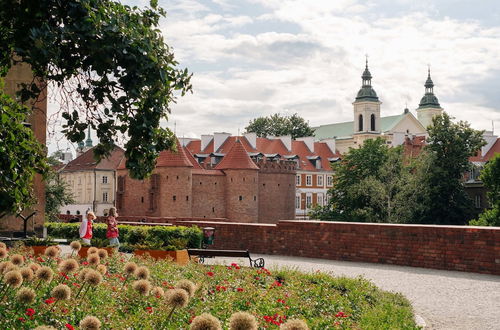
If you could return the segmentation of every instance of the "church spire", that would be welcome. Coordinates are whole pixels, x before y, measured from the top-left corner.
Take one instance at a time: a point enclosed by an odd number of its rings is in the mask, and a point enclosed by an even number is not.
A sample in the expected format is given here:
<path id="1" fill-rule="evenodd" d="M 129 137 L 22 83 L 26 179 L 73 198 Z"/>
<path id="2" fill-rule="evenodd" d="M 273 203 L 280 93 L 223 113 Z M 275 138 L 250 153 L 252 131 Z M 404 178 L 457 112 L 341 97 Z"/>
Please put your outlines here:
<path id="1" fill-rule="evenodd" d="M 91 129 L 89 124 L 88 129 L 87 138 L 85 142 L 85 147 L 92 147 L 93 145 L 93 143 L 91 137 Z"/>
<path id="2" fill-rule="evenodd" d="M 366 56 L 365 67 L 365 69 L 361 77 L 362 79 L 362 86 L 358 93 L 356 97 L 356 101 L 378 101 L 378 97 L 374 89 L 372 88 L 371 83 L 372 76 L 369 70 L 368 65 L 368 56 Z"/>
<path id="3" fill-rule="evenodd" d="M 425 89 L 425 93 L 421 100 L 419 105 L 419 109 L 422 108 L 440 108 L 440 105 L 438 100 L 433 91 L 434 84 L 431 78 L 430 70 L 430 66 L 428 66 L 428 75 L 427 80 L 426 80 L 424 85 Z"/>

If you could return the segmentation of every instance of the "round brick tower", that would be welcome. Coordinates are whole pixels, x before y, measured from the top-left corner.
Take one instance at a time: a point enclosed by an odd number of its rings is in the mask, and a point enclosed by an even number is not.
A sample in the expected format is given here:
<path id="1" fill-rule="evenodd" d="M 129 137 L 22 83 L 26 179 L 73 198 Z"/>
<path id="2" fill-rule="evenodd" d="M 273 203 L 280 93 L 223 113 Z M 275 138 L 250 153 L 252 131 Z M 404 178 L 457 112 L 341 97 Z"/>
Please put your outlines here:
<path id="1" fill-rule="evenodd" d="M 246 150 L 239 140 L 237 140 L 224 158 L 215 168 L 224 172 L 226 176 L 225 190 L 226 212 L 226 217 L 233 222 L 258 222 L 259 207 L 258 194 L 259 170 L 258 166 L 251 160 Z"/>

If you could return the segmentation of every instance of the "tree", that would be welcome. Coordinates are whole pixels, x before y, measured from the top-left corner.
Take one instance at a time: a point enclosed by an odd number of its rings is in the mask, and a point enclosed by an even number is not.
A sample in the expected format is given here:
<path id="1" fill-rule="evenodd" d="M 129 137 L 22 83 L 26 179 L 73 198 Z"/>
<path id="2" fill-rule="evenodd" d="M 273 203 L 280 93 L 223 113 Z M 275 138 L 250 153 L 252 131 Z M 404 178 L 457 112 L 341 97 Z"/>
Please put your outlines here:
<path id="1" fill-rule="evenodd" d="M 52 219 L 57 218 L 57 216 L 60 212 L 60 208 L 65 205 L 70 204 L 75 202 L 67 184 L 62 180 L 60 178 L 57 172 L 54 168 L 60 164 L 54 155 L 48 158 L 48 162 L 51 167 L 46 177 L 45 184 L 45 191 L 46 203 L 45 212 L 48 219 Z"/>
<path id="2" fill-rule="evenodd" d="M 474 156 L 485 143 L 482 137 L 482 131 L 473 130 L 468 123 L 461 121 L 455 124 L 445 112 L 443 115 L 434 117 L 432 126 L 428 127 L 428 144 L 425 148 L 431 160 L 431 165 L 425 175 L 420 178 L 426 188 L 428 195 L 427 201 L 428 205 L 427 211 L 423 213 L 418 221 L 420 223 L 451 224 L 464 224 L 471 218 L 473 206 L 465 191 L 462 183 L 463 175 L 469 166 L 469 157 Z"/>
<path id="3" fill-rule="evenodd" d="M 3 92 L 3 83 L 0 79 L 0 191 L 0 218 L 8 214 L 17 214 L 33 204 L 34 202 L 31 186 L 36 173 L 46 174 L 48 170 L 48 166 L 45 160 L 44 146 L 36 140 L 32 130 L 24 125 L 27 119 L 29 112 L 28 108 L 19 104 L 8 95 Z"/>
<path id="4" fill-rule="evenodd" d="M 500 226 L 500 154 L 497 153 L 485 166 L 481 173 L 480 178 L 487 190 L 487 195 L 490 206 L 490 209 L 486 210 L 480 215 L 478 219 L 472 220 L 468 223 L 471 225 L 490 226 Z"/>
<path id="5" fill-rule="evenodd" d="M 250 121 L 249 125 L 245 128 L 246 132 L 255 132 L 259 137 L 291 135 L 293 139 L 301 137 L 312 136 L 314 131 L 305 120 L 296 113 L 290 116 L 285 116 L 277 113 L 267 117 L 259 117 Z"/>
<path id="6" fill-rule="evenodd" d="M 140 179 L 147 177 L 153 170 L 160 151 L 167 149 L 175 150 L 175 136 L 169 129 L 160 127 L 160 120 L 167 119 L 171 102 L 175 102 L 174 91 L 179 91 L 182 95 L 191 90 L 190 80 L 191 76 L 187 71 L 178 69 L 172 51 L 164 41 L 158 26 L 160 17 L 165 16 L 164 10 L 158 7 L 156 0 L 152 0 L 149 8 L 142 9 L 126 6 L 111 0 L 47 0 L 31 1 L 5 0 L 0 2 L 0 76 L 5 76 L 11 66 L 21 62 L 29 64 L 35 77 L 32 82 L 23 84 L 15 101 L 2 95 L 2 113 L 0 135 L 0 151 L 11 156 L 3 159 L 0 191 L 2 196 L 0 213 L 16 212 L 34 201 L 30 197 L 33 173 L 44 171 L 46 167 L 41 159 L 42 150 L 33 137 L 21 124 L 29 113 L 21 104 L 44 97 L 44 91 L 49 83 L 57 88 L 61 116 L 65 119 L 63 132 L 71 142 L 83 141 L 88 125 L 97 132 L 99 143 L 94 149 L 95 158 L 102 159 L 111 153 L 121 134 L 129 137 L 125 145 L 126 165 L 132 177 Z"/>

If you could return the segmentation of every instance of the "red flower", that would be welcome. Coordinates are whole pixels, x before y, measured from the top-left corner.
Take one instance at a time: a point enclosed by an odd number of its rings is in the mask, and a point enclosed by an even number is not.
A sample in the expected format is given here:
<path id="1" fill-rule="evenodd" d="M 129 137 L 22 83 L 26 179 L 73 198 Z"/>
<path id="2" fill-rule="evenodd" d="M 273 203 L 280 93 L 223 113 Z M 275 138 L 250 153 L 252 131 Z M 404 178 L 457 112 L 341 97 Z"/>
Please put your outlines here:
<path id="1" fill-rule="evenodd" d="M 77 283 L 72 283 L 73 286 L 79 287 L 81 286 Z"/>
<path id="2" fill-rule="evenodd" d="M 335 317 L 339 317 L 346 318 L 350 316 L 341 311 L 340 311 L 335 315 Z"/>
<path id="3" fill-rule="evenodd" d="M 213 277 L 214 275 L 214 273 L 212 272 L 207 272 L 206 275 L 210 277 Z"/>
<path id="4" fill-rule="evenodd" d="M 71 324 L 67 323 L 66 325 L 65 323 L 65 327 L 69 330 L 74 330 L 74 328 Z"/>
<path id="5" fill-rule="evenodd" d="M 31 317 L 35 314 L 35 310 L 31 308 L 27 308 L 25 314 L 30 317 Z"/>
<path id="6" fill-rule="evenodd" d="M 227 268 L 228 270 L 232 270 L 232 267 L 228 266 Z"/>
<path id="7" fill-rule="evenodd" d="M 42 262 L 44 262 L 44 259 L 40 257 L 39 258 L 38 256 L 37 261 Z"/>
<path id="8" fill-rule="evenodd" d="M 53 297 L 49 297 L 51 298 L 45 300 L 46 305 L 47 304 L 51 304 L 55 302 L 57 300 Z"/>
<path id="9" fill-rule="evenodd" d="M 68 309 L 64 308 L 62 308 L 61 311 L 63 314 L 67 314 L 68 313 Z"/>
<path id="10" fill-rule="evenodd" d="M 89 263 L 87 261 L 83 261 L 82 264 L 82 265 L 87 266 Z"/>
<path id="11" fill-rule="evenodd" d="M 216 286 L 216 290 L 219 291 L 226 291 L 227 289 L 227 287 L 223 286 Z"/>
<path id="12" fill-rule="evenodd" d="M 281 299 L 278 299 L 277 302 L 280 303 L 285 304 L 285 300 Z"/>
<path id="13" fill-rule="evenodd" d="M 21 317 L 19 317 L 18 320 L 22 322 L 25 322 L 25 319 Z"/>
<path id="14" fill-rule="evenodd" d="M 146 311 L 151 314 L 152 312 L 153 314 L 153 308 L 151 307 L 146 307 Z"/>
<path id="15" fill-rule="evenodd" d="M 245 290 L 242 288 L 237 288 L 238 293 L 239 292 L 243 292 Z"/>

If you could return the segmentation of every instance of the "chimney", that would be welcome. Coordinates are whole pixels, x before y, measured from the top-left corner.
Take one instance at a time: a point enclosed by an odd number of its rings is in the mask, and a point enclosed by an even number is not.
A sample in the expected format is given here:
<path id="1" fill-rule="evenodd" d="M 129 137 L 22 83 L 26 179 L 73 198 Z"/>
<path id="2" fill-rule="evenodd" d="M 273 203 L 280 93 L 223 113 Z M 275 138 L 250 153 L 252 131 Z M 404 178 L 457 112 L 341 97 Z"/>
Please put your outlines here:
<path id="1" fill-rule="evenodd" d="M 292 147 L 292 140 L 291 135 L 288 135 L 284 136 L 280 136 L 275 138 L 280 139 L 287 149 L 289 151 L 291 151 Z"/>
<path id="2" fill-rule="evenodd" d="M 244 134 L 244 136 L 247 140 L 251 147 L 255 149 L 256 147 L 256 140 L 257 136 L 256 133 L 252 132 Z"/>
<path id="3" fill-rule="evenodd" d="M 230 133 L 222 132 L 217 132 L 215 133 L 214 134 L 214 152 L 217 152 L 218 150 L 226 140 L 227 138 L 231 136 L 231 134 Z"/>
<path id="4" fill-rule="evenodd" d="M 201 151 L 202 151 L 206 148 L 213 138 L 213 136 L 211 135 L 201 135 Z"/>
<path id="5" fill-rule="evenodd" d="M 314 140 L 315 138 L 311 136 L 312 137 L 305 137 L 297 138 L 296 141 L 303 141 L 312 153 L 313 151 L 314 153 Z"/>
<path id="6" fill-rule="evenodd" d="M 184 138 L 178 138 L 179 141 L 182 146 L 185 147 L 192 141 L 196 139 L 190 138 L 186 138 L 182 137 Z"/>
<path id="7" fill-rule="evenodd" d="M 335 154 L 336 152 L 336 141 L 333 137 L 332 139 L 327 139 L 319 141 L 325 143 L 326 143 L 329 148 L 331 151 L 331 152 Z"/>
<path id="8" fill-rule="evenodd" d="M 486 142 L 486 145 L 481 148 L 481 156 L 485 156 L 485 155 L 490 149 L 496 141 L 498 137 L 493 134 L 493 131 L 485 131 L 483 134 L 483 138 Z"/>

